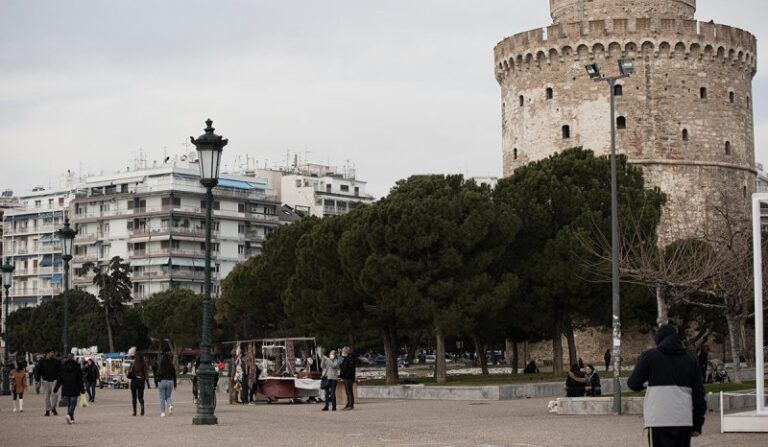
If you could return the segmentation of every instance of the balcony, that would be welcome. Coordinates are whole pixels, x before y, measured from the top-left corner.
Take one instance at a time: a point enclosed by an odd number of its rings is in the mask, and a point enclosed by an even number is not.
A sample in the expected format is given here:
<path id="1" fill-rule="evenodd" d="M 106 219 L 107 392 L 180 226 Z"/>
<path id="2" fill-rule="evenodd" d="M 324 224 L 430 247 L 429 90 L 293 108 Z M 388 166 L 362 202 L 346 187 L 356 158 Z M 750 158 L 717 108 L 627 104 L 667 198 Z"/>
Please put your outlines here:
<path id="1" fill-rule="evenodd" d="M 130 231 L 130 238 L 145 238 L 163 236 L 183 236 L 202 239 L 205 239 L 205 229 L 197 227 L 185 227 L 177 226 L 179 227 L 157 228 L 141 228 Z M 212 236 L 216 238 L 219 234 L 219 231 L 212 231 Z"/>
<path id="2" fill-rule="evenodd" d="M 85 284 L 93 284 L 93 280 L 95 276 L 94 272 L 90 272 L 84 275 L 80 276 L 73 275 L 72 282 L 74 284 L 80 285 Z"/>
<path id="3" fill-rule="evenodd" d="M 8 224 L 3 227 L 3 233 L 5 236 L 18 235 L 30 234 L 47 233 L 52 233 L 60 228 L 52 225 L 44 225 L 21 227 L 14 228 Z"/>
<path id="4" fill-rule="evenodd" d="M 135 282 L 152 281 L 174 281 L 178 280 L 197 281 L 204 281 L 204 271 L 181 270 L 179 271 L 174 271 L 170 272 L 164 271 L 155 271 L 135 273 L 131 274 L 131 280 Z"/>
<path id="5" fill-rule="evenodd" d="M 57 287 L 41 288 L 12 289 L 11 290 L 11 297 L 40 296 L 45 296 L 49 295 L 51 296 L 61 294 L 64 288 L 60 286 L 55 286 Z"/>
<path id="6" fill-rule="evenodd" d="M 78 234 L 73 243 L 77 245 L 82 244 L 92 244 L 96 242 L 101 235 L 97 233 L 92 233 L 88 234 Z"/>
<path id="7" fill-rule="evenodd" d="M 97 254 L 93 253 L 85 253 L 83 254 L 75 254 L 73 257 L 73 263 L 86 263 L 90 262 L 94 263 L 98 261 L 98 257 Z"/>
<path id="8" fill-rule="evenodd" d="M 133 259 L 153 257 L 164 257 L 177 256 L 182 257 L 205 258 L 205 250 L 196 250 L 184 249 L 170 248 L 168 249 L 140 250 L 134 250 L 129 253 L 129 257 Z M 212 254 L 215 258 L 218 252 L 212 252 Z"/>

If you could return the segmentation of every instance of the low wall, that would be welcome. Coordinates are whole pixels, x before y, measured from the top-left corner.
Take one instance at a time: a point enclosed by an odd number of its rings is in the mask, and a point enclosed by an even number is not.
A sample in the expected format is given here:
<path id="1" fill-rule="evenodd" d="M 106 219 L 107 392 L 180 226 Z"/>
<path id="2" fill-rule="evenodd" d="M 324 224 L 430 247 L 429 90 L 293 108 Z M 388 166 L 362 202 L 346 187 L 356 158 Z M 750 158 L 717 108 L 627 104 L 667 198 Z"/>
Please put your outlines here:
<path id="1" fill-rule="evenodd" d="M 558 398 L 557 415 L 610 415 L 613 411 L 613 397 L 603 397 L 595 398 L 586 397 L 582 398 Z M 723 396 L 723 406 L 726 411 L 741 410 L 755 407 L 755 399 L 754 391 L 746 390 L 742 393 L 734 393 Z M 622 397 L 622 414 L 631 415 L 642 415 L 644 397 Z M 706 395 L 707 409 L 711 412 L 720 412 L 720 394 L 709 393 Z"/>

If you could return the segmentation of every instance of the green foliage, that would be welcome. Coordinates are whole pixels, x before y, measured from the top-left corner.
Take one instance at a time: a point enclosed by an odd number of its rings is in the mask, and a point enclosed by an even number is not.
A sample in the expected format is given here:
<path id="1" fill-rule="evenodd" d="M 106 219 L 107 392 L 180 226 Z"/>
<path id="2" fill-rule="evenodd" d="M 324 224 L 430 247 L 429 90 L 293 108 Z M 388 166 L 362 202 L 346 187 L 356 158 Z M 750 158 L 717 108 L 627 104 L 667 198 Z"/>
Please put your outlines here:
<path id="1" fill-rule="evenodd" d="M 141 303 L 140 308 L 141 319 L 148 330 L 149 337 L 162 341 L 166 339 L 170 340 L 171 344 L 179 349 L 198 345 L 202 329 L 202 301 L 201 297 L 186 289 L 170 289 L 155 294 Z"/>

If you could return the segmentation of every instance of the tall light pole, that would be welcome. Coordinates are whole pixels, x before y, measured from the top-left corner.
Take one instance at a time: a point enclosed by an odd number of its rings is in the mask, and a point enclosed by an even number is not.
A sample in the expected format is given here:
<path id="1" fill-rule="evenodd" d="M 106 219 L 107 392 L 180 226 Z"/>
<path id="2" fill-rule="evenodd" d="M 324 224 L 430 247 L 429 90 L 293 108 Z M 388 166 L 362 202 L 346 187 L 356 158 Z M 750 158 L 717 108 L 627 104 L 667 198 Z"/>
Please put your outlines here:
<path id="1" fill-rule="evenodd" d="M 622 410 L 620 374 L 621 362 L 621 338 L 620 305 L 619 258 L 618 213 L 617 163 L 616 154 L 616 129 L 615 106 L 615 87 L 618 80 L 628 77 L 634 73 L 634 62 L 629 59 L 620 59 L 618 63 L 621 75 L 615 76 L 603 76 L 600 72 L 598 65 L 594 64 L 587 65 L 586 69 L 590 77 L 596 82 L 605 81 L 609 84 L 610 92 L 611 166 L 611 232 L 612 308 L 612 316 L 613 362 L 614 374 L 613 387 L 614 391 L 613 402 L 613 414 L 620 415 Z"/>
<path id="2" fill-rule="evenodd" d="M 223 147 L 229 142 L 221 136 L 215 134 L 211 119 L 207 119 L 205 133 L 198 138 L 190 137 L 192 144 L 196 146 L 201 177 L 200 182 L 206 189 L 205 263 L 205 279 L 203 301 L 203 310 L 202 333 L 200 347 L 200 365 L 198 372 L 200 398 L 193 421 L 193 425 L 213 425 L 218 423 L 217 418 L 214 414 L 215 409 L 214 394 L 214 383 L 215 373 L 212 366 L 211 345 L 211 290 L 212 286 L 211 269 L 211 252 L 213 189 L 218 182 L 220 164 Z"/>
<path id="3" fill-rule="evenodd" d="M 69 351 L 68 340 L 68 306 L 69 274 L 70 262 L 72 258 L 72 252 L 73 244 L 77 231 L 71 228 L 68 217 L 65 217 L 64 225 L 56 233 L 60 240 L 62 252 L 62 259 L 64 263 L 64 272 L 63 276 L 64 288 L 63 294 L 64 300 L 63 342 L 63 354 L 65 358 Z"/>
<path id="4" fill-rule="evenodd" d="M 0 268 L 2 271 L 2 277 L 3 287 L 5 291 L 5 309 L 3 325 L 4 354 L 2 386 L 3 386 L 2 395 L 11 395 L 9 380 L 10 367 L 9 362 L 8 324 L 9 312 L 9 300 L 10 302 L 9 290 L 12 284 L 12 273 L 14 270 L 14 266 L 7 261 Z"/>

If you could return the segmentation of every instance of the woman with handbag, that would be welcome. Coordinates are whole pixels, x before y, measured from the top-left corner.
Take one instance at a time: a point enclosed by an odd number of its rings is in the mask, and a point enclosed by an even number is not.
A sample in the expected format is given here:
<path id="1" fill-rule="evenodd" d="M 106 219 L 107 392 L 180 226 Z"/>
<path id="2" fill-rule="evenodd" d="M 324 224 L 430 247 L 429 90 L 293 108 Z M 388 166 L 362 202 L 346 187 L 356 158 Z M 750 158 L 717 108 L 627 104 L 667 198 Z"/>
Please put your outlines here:
<path id="1" fill-rule="evenodd" d="M 339 375 L 339 370 L 340 366 L 337 358 L 335 350 L 331 350 L 328 357 L 324 356 L 321 363 L 322 372 L 321 383 L 321 389 L 325 389 L 325 404 L 322 411 L 329 411 L 329 404 L 331 405 L 332 411 L 336 411 L 336 388 Z"/>
<path id="2" fill-rule="evenodd" d="M 73 354 L 69 353 L 62 367 L 61 372 L 53 390 L 55 395 L 61 387 L 62 391 L 62 396 L 68 403 L 68 410 L 65 417 L 67 423 L 71 425 L 75 423 L 74 417 L 74 413 L 77 406 L 79 396 L 85 393 L 82 370 L 79 364 L 75 359 Z"/>
<path id="3" fill-rule="evenodd" d="M 131 367 L 128 377 L 130 380 L 130 389 L 132 401 L 133 416 L 137 416 L 137 399 L 140 404 L 140 413 L 142 417 L 145 413 L 144 396 L 145 384 L 148 389 L 149 387 L 149 369 L 143 357 L 140 353 L 136 353 L 133 365 Z"/>

